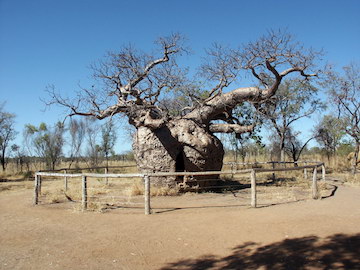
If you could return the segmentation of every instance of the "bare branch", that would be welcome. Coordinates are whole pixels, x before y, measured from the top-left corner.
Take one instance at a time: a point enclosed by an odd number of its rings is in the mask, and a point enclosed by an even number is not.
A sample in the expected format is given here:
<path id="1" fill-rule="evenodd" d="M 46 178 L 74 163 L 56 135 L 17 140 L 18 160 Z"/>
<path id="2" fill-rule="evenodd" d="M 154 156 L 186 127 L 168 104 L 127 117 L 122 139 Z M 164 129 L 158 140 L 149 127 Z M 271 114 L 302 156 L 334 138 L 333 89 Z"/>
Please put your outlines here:
<path id="1" fill-rule="evenodd" d="M 234 133 L 239 134 L 253 131 L 255 125 L 244 126 L 237 124 L 210 124 L 209 129 L 211 132 L 216 133 Z"/>

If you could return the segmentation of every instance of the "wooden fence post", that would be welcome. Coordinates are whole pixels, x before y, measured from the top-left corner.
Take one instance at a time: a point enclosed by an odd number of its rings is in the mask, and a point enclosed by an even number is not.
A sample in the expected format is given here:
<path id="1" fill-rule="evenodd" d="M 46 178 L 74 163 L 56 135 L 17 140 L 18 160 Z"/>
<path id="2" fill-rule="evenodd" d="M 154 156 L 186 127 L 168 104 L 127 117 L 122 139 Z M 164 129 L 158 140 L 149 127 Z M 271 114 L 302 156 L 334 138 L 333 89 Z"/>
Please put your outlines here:
<path id="1" fill-rule="evenodd" d="M 307 168 L 304 168 L 304 179 L 307 180 L 308 179 Z"/>
<path id="2" fill-rule="evenodd" d="M 312 198 L 314 199 L 318 199 L 320 198 L 318 189 L 317 180 L 317 168 L 315 165 L 313 172 L 312 190 Z"/>
<path id="3" fill-rule="evenodd" d="M 326 173 L 325 165 L 323 163 L 321 167 L 322 169 L 322 180 L 325 181 Z"/>
<path id="4" fill-rule="evenodd" d="M 82 209 L 83 211 L 87 209 L 88 198 L 87 193 L 87 178 L 86 176 L 82 176 Z"/>
<path id="5" fill-rule="evenodd" d="M 231 173 L 232 171 L 231 179 L 234 180 L 234 176 L 235 168 L 234 170 L 235 164 L 233 163 L 231 163 Z"/>
<path id="6" fill-rule="evenodd" d="M 68 178 L 66 175 L 64 178 L 64 190 L 67 191 L 68 189 Z M 64 173 L 65 174 L 67 174 L 67 170 L 65 168 Z"/>
<path id="7" fill-rule="evenodd" d="M 250 178 L 251 176 L 251 206 L 255 208 L 257 206 L 256 189 L 256 172 L 257 171 L 253 170 L 251 172 Z"/>
<path id="8" fill-rule="evenodd" d="M 106 166 L 105 170 L 105 174 L 108 174 L 108 169 Z M 106 182 L 105 180 L 106 185 L 108 185 L 108 177 L 105 178 Z"/>
<path id="9" fill-rule="evenodd" d="M 34 186 L 34 199 L 33 204 L 36 205 L 38 204 L 39 188 L 39 182 L 38 177 L 40 177 L 36 174 L 35 173 Z"/>
<path id="10" fill-rule="evenodd" d="M 275 173 L 274 171 L 272 174 L 272 179 L 274 182 L 276 178 Z M 275 162 L 274 161 L 270 162 L 272 163 L 272 169 L 275 169 Z"/>
<path id="11" fill-rule="evenodd" d="M 41 195 L 42 185 L 42 179 L 40 175 L 38 175 L 38 194 Z"/>
<path id="12" fill-rule="evenodd" d="M 145 175 L 144 177 L 145 193 L 144 191 L 145 207 L 145 215 L 147 215 L 151 214 L 150 199 L 150 179 L 148 175 Z"/>

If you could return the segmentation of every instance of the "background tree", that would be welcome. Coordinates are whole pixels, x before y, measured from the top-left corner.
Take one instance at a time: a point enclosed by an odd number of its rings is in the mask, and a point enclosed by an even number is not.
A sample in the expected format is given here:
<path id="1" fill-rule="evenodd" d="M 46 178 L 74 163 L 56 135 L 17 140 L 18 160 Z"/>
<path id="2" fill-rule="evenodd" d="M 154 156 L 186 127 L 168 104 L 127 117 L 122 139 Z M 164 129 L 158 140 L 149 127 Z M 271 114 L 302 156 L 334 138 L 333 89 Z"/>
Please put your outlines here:
<path id="1" fill-rule="evenodd" d="M 110 154 L 113 153 L 113 150 L 117 137 L 114 123 L 111 118 L 109 121 L 108 121 L 102 126 L 101 131 L 101 138 L 102 136 L 101 145 L 101 149 L 106 161 L 106 168 L 108 168 L 108 163 Z"/>
<path id="2" fill-rule="evenodd" d="M 140 52 L 131 46 L 125 47 L 116 53 L 109 53 L 106 59 L 93 67 L 95 77 L 100 83 L 90 88 L 81 90 L 74 99 L 62 97 L 52 86 L 48 90 L 51 97 L 49 104 L 59 104 L 70 109 L 68 116 L 79 115 L 102 119 L 119 114 L 125 115 L 136 130 L 133 147 L 137 164 L 142 172 L 167 171 L 182 171 L 221 170 L 224 152 L 223 145 L 213 133 L 232 133 L 241 134 L 253 130 L 254 125 L 243 125 L 233 114 L 233 108 L 243 103 L 260 104 L 274 96 L 284 78 L 290 74 L 307 79 L 315 75 L 313 72 L 315 60 L 319 53 L 306 49 L 292 38 L 290 34 L 279 31 L 271 31 L 254 42 L 235 50 L 215 44 L 211 49 L 207 50 L 207 57 L 193 80 L 189 79 L 186 74 L 186 69 L 180 69 L 175 57 L 187 51 L 181 36 L 177 34 L 158 39 L 156 43 L 160 47 L 157 53 L 160 57 Z M 177 116 L 172 115 L 162 101 L 165 93 L 176 93 L 179 89 L 188 95 L 189 106 L 182 108 L 182 113 Z M 257 79 L 261 81 L 261 86 L 238 88 L 229 91 L 229 87 L 243 71 L 249 71 Z M 174 185 L 176 178 L 152 178 L 152 180 L 164 184 Z M 201 77 L 206 84 L 197 83 Z"/>
<path id="3" fill-rule="evenodd" d="M 65 131 L 64 126 L 60 121 L 52 128 L 48 127 L 45 123 L 41 123 L 38 127 L 28 124 L 26 127 L 25 135 L 29 138 L 38 156 L 42 157 L 45 162 L 48 169 L 54 170 L 56 164 L 59 160 L 61 156 L 64 143 L 64 139 L 63 136 Z"/>
<path id="4" fill-rule="evenodd" d="M 300 136 L 299 137 L 300 132 L 296 132 L 294 131 L 290 128 L 285 136 L 285 140 L 284 149 L 285 153 L 291 158 L 295 165 L 296 167 L 298 163 L 296 163 L 299 159 L 302 153 L 306 148 L 306 147 L 310 141 L 314 139 L 316 137 L 312 137 L 306 140 L 305 143 L 301 142 L 299 138 Z"/>
<path id="5" fill-rule="evenodd" d="M 86 145 L 85 154 L 86 158 L 85 160 L 89 168 L 93 167 L 97 167 L 99 165 L 101 156 L 101 151 L 102 153 L 101 147 L 98 142 L 99 138 L 99 132 L 100 128 L 98 124 L 96 119 L 92 118 L 87 118 L 85 122 L 85 135 Z"/>
<path id="6" fill-rule="evenodd" d="M 69 161 L 69 167 L 70 169 L 74 161 L 77 162 L 81 156 L 81 148 L 85 139 L 86 128 L 86 124 L 85 121 L 72 118 L 70 121 L 69 126 L 70 140 Z"/>
<path id="7" fill-rule="evenodd" d="M 4 104 L 0 105 L 0 154 L 1 152 L 0 160 L 3 172 L 6 168 L 7 159 L 7 155 L 8 149 L 12 140 L 14 140 L 17 133 L 14 128 L 15 120 L 15 115 L 4 111 Z"/>
<path id="8" fill-rule="evenodd" d="M 347 135 L 353 139 L 355 147 L 352 170 L 353 174 L 355 174 L 359 156 L 360 146 L 360 70 L 359 65 L 353 63 L 343 68 L 344 72 L 340 74 L 332 70 L 328 74 L 327 80 L 325 84 L 328 88 L 331 101 L 335 103 L 339 117 L 341 118 L 344 124 L 344 129 Z"/>
<path id="9" fill-rule="evenodd" d="M 23 167 L 26 163 L 27 164 L 29 158 L 27 157 L 23 148 L 16 144 L 12 144 L 14 145 L 11 145 L 11 150 L 16 163 L 17 171 L 23 172 Z M 29 166 L 27 166 L 27 170 L 29 171 L 30 170 Z"/>
<path id="10" fill-rule="evenodd" d="M 224 134 L 223 137 L 225 137 L 223 140 L 228 142 L 229 145 L 234 154 L 236 163 L 238 160 L 239 155 L 243 163 L 245 162 L 245 158 L 249 153 L 249 149 L 252 143 L 255 143 L 262 147 L 262 138 L 260 134 L 262 125 L 261 121 L 258 119 L 256 110 L 252 104 L 248 103 L 244 103 L 234 108 L 233 114 L 239 122 L 245 125 L 250 125 L 254 124 L 254 127 L 252 131 L 248 133 L 237 134 L 235 133 Z"/>
<path id="11" fill-rule="evenodd" d="M 316 126 L 314 131 L 315 139 L 324 150 L 327 156 L 329 163 L 330 161 L 330 157 L 334 155 L 341 141 L 345 134 L 343 126 L 343 121 L 331 115 L 324 115 Z"/>
<path id="12" fill-rule="evenodd" d="M 279 88 L 277 94 L 259 106 L 258 110 L 265 116 L 268 121 L 268 124 L 275 132 L 279 141 L 280 160 L 285 162 L 286 140 L 288 145 L 287 149 L 292 158 L 299 159 L 298 154 L 294 154 L 303 147 L 299 144 L 301 144 L 294 135 L 299 135 L 299 132 L 294 131 L 292 127 L 295 122 L 303 118 L 308 117 L 316 111 L 323 108 L 323 104 L 319 100 L 318 95 L 318 89 L 309 83 L 309 81 L 302 81 L 298 79 L 291 79 L 285 81 Z"/>

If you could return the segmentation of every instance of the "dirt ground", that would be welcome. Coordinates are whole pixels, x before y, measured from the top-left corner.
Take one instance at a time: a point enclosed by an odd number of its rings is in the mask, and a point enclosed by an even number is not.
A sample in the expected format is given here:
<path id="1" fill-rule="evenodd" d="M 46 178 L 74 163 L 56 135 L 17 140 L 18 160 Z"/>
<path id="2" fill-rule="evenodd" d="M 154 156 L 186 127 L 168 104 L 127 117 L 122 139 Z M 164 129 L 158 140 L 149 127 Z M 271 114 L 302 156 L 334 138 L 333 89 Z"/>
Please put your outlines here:
<path id="1" fill-rule="evenodd" d="M 330 181 L 332 188 L 331 193 L 320 200 L 306 199 L 268 204 L 262 204 L 256 209 L 250 208 L 245 200 L 240 200 L 233 194 L 197 194 L 174 197 L 161 197 L 153 199 L 154 214 L 145 217 L 143 207 L 110 209 L 104 212 L 81 212 L 72 207 L 70 202 L 66 204 L 41 204 L 36 207 L 32 205 L 33 191 L 29 188 L 6 190 L 0 193 L 0 269 L 187 269 L 356 269 L 360 269 L 360 188 L 346 186 L 336 181 Z"/>

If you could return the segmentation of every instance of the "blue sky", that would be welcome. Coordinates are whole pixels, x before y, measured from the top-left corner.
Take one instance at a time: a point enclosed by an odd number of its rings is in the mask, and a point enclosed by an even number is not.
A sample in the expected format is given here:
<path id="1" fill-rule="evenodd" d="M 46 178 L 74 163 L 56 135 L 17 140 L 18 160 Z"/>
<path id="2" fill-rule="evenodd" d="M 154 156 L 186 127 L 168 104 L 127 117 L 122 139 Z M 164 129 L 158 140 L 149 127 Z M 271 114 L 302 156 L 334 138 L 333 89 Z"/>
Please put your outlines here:
<path id="1" fill-rule="evenodd" d="M 249 1 L 231 0 L 184 0 L 180 1 L 148 0 L 137 1 L 105 0 L 31 0 L 0 0 L 0 102 L 6 101 L 5 109 L 16 114 L 16 128 L 20 133 L 26 123 L 37 125 L 41 122 L 54 123 L 59 119 L 63 119 L 63 110 L 57 106 L 43 112 L 45 107 L 40 99 L 46 97 L 44 90 L 47 85 L 53 84 L 64 93 L 71 94 L 79 85 L 86 85 L 90 83 L 91 71 L 87 68 L 90 64 L 99 59 L 109 50 L 115 50 L 122 45 L 130 42 L 144 50 L 153 48 L 153 40 L 162 35 L 166 35 L 172 32 L 180 32 L 186 36 L 194 54 L 184 57 L 183 61 L 190 66 L 196 66 L 199 62 L 203 49 L 216 42 L 232 46 L 236 46 L 255 39 L 270 29 L 285 28 L 306 45 L 326 51 L 325 60 L 335 64 L 339 67 L 347 64 L 352 61 L 360 62 L 360 1 L 356 0 L 317 0 L 292 1 L 278 0 Z M 131 149 L 131 142 L 119 134 L 116 153 Z M 306 121 L 306 130 L 310 129 L 313 121 Z M 248 85 L 234 85 L 235 88 Z M 21 142 L 20 134 L 17 142 Z"/>

